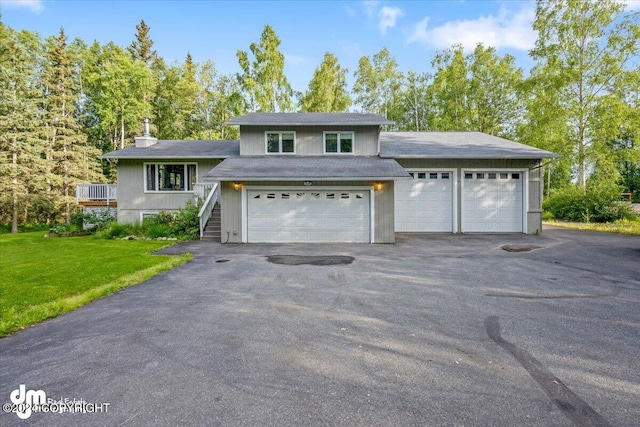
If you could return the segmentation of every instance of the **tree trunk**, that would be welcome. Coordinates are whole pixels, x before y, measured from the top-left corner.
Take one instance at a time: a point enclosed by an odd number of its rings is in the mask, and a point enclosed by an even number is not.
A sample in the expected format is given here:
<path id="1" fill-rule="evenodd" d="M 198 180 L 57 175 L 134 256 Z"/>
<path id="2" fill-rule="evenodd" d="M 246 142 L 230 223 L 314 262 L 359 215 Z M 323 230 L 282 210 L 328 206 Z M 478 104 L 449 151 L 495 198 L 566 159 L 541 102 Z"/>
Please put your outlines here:
<path id="1" fill-rule="evenodd" d="M 124 129 L 124 118 L 122 115 L 121 120 L 121 147 L 119 148 L 123 149 L 125 148 L 125 144 Z"/>
<path id="2" fill-rule="evenodd" d="M 18 184 L 17 175 L 17 153 L 14 149 L 12 155 L 13 177 L 12 178 L 13 189 L 12 194 L 12 218 L 11 233 L 16 234 L 18 231 L 18 192 L 17 188 Z M 17 145 L 14 135 L 14 146 Z"/>

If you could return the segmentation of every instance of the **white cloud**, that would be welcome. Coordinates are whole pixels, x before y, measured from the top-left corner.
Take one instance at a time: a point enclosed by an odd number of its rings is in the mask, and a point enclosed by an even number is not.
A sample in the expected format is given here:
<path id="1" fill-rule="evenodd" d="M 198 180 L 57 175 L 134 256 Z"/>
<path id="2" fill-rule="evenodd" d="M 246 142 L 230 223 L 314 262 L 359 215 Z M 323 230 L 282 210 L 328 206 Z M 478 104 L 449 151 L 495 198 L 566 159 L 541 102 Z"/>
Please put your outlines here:
<path id="1" fill-rule="evenodd" d="M 473 50 L 478 43 L 483 43 L 487 46 L 492 46 L 498 48 L 513 48 L 521 50 L 528 50 L 532 48 L 537 37 L 531 26 L 536 13 L 532 7 L 527 7 L 517 11 L 510 11 L 502 7 L 497 16 L 490 15 L 486 16 L 481 16 L 474 20 L 451 21 L 433 28 L 429 28 L 429 16 L 415 25 L 414 30 L 407 40 L 408 43 L 418 42 L 438 48 L 447 48 L 454 44 L 462 44 L 467 51 Z"/>
<path id="2" fill-rule="evenodd" d="M 2 2 L 4 7 L 7 9 L 27 9 L 33 12 L 38 13 L 42 12 L 44 10 L 44 6 L 42 0 L 3 0 Z"/>
<path id="3" fill-rule="evenodd" d="M 379 20 L 379 29 L 382 35 L 386 34 L 387 29 L 392 28 L 396 25 L 397 20 L 405 14 L 399 7 L 393 7 L 383 6 L 378 13 Z"/>

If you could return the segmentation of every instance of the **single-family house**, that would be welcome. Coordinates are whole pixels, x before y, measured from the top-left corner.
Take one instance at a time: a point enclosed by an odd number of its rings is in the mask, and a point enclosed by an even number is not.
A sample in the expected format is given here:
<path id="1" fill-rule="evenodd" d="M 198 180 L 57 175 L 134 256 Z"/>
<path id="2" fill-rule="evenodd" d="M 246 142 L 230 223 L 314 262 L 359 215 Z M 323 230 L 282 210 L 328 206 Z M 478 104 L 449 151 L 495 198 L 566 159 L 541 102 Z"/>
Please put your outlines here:
<path id="1" fill-rule="evenodd" d="M 117 217 L 120 222 L 135 222 L 160 211 L 178 209 L 196 194 L 205 200 L 202 212 L 203 230 L 212 212 L 219 222 L 216 239 L 224 243 L 280 242 L 338 242 L 393 243 L 397 232 L 422 233 L 536 233 L 541 231 L 541 211 L 544 162 L 557 154 L 479 132 L 384 132 L 382 127 L 393 123 L 379 115 L 355 113 L 250 113 L 226 122 L 240 127 L 240 141 L 192 141 L 158 140 L 150 136 L 146 124 L 144 135 L 136 138 L 135 146 L 108 153 L 103 157 L 118 160 L 117 191 Z"/>

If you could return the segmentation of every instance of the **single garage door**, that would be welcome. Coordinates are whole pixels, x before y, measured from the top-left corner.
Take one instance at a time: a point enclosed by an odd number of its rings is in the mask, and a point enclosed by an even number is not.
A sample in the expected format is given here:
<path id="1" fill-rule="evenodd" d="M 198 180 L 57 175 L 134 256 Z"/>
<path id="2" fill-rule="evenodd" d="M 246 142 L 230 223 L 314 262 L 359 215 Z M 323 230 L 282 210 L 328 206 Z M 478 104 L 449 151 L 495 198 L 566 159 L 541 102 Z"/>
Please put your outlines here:
<path id="1" fill-rule="evenodd" d="M 293 191 L 269 190 L 247 190 L 247 199 L 248 242 L 353 242 L 366 243 L 370 242 L 370 200 L 368 191 L 331 190 Z"/>
<path id="2" fill-rule="evenodd" d="M 523 174 L 519 172 L 477 172 L 464 172 L 462 187 L 462 232 L 523 232 Z"/>
<path id="3" fill-rule="evenodd" d="M 397 180 L 395 188 L 395 230 L 399 232 L 453 232 L 453 173 L 449 171 L 430 172 L 408 171 L 413 178 L 409 180 Z"/>

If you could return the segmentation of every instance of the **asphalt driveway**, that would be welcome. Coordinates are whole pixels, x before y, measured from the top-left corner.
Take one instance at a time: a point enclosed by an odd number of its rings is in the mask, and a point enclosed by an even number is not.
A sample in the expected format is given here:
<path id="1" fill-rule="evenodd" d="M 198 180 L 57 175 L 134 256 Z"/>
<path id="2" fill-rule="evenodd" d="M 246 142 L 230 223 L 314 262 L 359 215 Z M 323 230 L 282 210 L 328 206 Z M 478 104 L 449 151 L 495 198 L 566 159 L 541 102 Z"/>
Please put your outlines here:
<path id="1" fill-rule="evenodd" d="M 639 425 L 640 409 L 640 238 L 549 228 L 542 236 L 512 235 L 399 235 L 397 245 L 225 245 L 197 242 L 170 247 L 166 252 L 191 251 L 195 258 L 183 266 L 67 314 L 0 340 L 0 403 L 8 403 L 10 393 L 22 383 L 28 389 L 43 390 L 50 399 L 82 399 L 90 403 L 108 403 L 100 413 L 34 413 L 24 422 L 13 413 L 0 413 L 1 426 L 32 424 L 52 426 L 169 425 L 295 426 L 306 425 L 387 426 L 504 426 Z M 500 249 L 506 244 L 516 253 Z"/>

